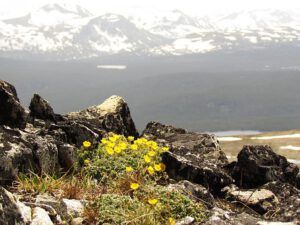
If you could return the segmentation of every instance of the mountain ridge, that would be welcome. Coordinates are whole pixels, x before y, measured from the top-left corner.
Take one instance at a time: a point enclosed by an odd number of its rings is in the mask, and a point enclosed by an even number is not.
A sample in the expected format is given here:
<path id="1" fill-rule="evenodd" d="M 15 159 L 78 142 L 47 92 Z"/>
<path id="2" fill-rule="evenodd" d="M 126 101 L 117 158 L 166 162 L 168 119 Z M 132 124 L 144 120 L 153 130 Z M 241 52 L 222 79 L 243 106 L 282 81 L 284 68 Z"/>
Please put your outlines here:
<path id="1" fill-rule="evenodd" d="M 124 53 L 134 55 L 184 55 L 197 53 L 201 54 L 221 50 L 235 51 L 243 49 L 266 48 L 271 44 L 281 44 L 290 43 L 298 48 L 300 44 L 300 14 L 295 12 L 283 10 L 259 10 L 241 11 L 219 16 L 192 16 L 178 10 L 162 13 L 158 12 L 154 15 L 141 12 L 124 14 L 109 13 L 103 14 L 93 14 L 79 5 L 68 6 L 63 4 L 50 4 L 42 7 L 23 16 L 0 21 L 0 57 L 21 57 L 25 51 L 40 56 L 46 56 L 52 60 L 71 59 L 82 59 Z"/>

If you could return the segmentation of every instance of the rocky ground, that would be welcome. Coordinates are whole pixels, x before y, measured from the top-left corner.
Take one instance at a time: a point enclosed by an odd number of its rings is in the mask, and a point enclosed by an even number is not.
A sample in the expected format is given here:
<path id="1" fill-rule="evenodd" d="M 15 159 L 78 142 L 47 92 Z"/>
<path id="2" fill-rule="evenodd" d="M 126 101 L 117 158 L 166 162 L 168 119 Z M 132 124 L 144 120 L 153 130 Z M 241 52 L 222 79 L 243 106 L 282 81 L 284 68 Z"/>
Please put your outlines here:
<path id="1" fill-rule="evenodd" d="M 300 178 L 299 169 L 295 164 L 288 162 L 286 158 L 275 153 L 269 146 L 261 145 L 245 145 L 240 150 L 236 161 L 229 162 L 218 141 L 214 135 L 196 133 L 151 121 L 140 135 L 136 129 L 127 104 L 120 96 L 112 96 L 100 105 L 90 107 L 79 112 L 74 112 L 64 115 L 55 114 L 49 103 L 37 94 L 34 95 L 28 110 L 21 106 L 15 88 L 10 84 L 0 79 L 0 224 L 6 225 L 23 224 L 39 225 L 62 224 L 85 224 L 84 211 L 88 203 L 88 199 L 81 199 L 63 198 L 39 193 L 29 196 L 13 187 L 20 173 L 51 174 L 63 171 L 70 171 L 77 157 L 76 150 L 81 147 L 83 142 L 89 140 L 95 148 L 100 140 L 110 132 L 121 134 L 125 136 L 142 137 L 170 147 L 170 151 L 164 153 L 162 157 L 166 167 L 166 171 L 172 182 L 164 185 L 171 189 L 185 189 L 187 194 L 192 200 L 204 202 L 209 216 L 202 224 L 210 225 L 229 224 L 236 225 L 241 224 L 274 225 L 283 224 L 287 225 L 300 224 Z M 193 217 L 186 217 L 175 224 L 195 224 Z"/>

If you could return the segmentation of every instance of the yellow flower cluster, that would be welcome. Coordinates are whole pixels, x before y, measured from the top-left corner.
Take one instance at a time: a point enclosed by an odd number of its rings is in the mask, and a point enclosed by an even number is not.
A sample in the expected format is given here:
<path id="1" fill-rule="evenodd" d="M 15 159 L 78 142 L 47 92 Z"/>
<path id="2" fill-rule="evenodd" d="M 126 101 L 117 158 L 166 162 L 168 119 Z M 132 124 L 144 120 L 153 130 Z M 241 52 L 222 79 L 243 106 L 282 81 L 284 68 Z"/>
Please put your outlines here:
<path id="1" fill-rule="evenodd" d="M 108 137 L 110 138 L 103 138 L 101 141 L 102 145 L 103 144 L 108 155 L 120 154 L 121 153 L 128 148 L 128 144 L 127 140 L 123 136 L 115 134 L 112 135 Z M 132 137 L 128 137 L 128 140 L 134 138 Z"/>

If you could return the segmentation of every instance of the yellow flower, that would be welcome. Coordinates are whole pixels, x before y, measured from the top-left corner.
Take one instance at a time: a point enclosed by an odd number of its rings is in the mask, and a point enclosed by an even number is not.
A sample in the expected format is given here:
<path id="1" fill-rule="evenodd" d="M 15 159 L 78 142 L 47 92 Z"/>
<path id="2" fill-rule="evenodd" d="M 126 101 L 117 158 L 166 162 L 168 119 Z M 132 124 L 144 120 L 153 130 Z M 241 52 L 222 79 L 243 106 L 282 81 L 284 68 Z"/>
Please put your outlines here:
<path id="1" fill-rule="evenodd" d="M 84 140 L 83 145 L 85 148 L 89 148 L 91 146 L 91 142 L 87 141 L 85 141 Z"/>
<path id="2" fill-rule="evenodd" d="M 108 142 L 107 145 L 108 147 L 113 148 L 114 148 L 115 144 L 116 143 L 111 142 Z"/>
<path id="3" fill-rule="evenodd" d="M 134 141 L 134 137 L 132 136 L 128 136 L 128 140 L 130 141 Z"/>
<path id="4" fill-rule="evenodd" d="M 164 171 L 165 171 L 166 167 L 167 166 L 163 163 L 160 163 L 161 170 Z"/>
<path id="5" fill-rule="evenodd" d="M 84 164 L 88 165 L 90 162 L 90 160 L 86 159 L 85 161 L 84 159 Z"/>
<path id="6" fill-rule="evenodd" d="M 150 165 L 147 169 L 148 173 L 151 175 L 153 175 L 155 172 L 153 167 L 151 166 Z"/>
<path id="7" fill-rule="evenodd" d="M 138 149 L 138 145 L 136 144 L 132 144 L 131 147 L 132 150 L 137 150 Z"/>
<path id="8" fill-rule="evenodd" d="M 122 151 L 122 149 L 118 146 L 117 145 L 114 149 L 115 152 L 117 153 L 121 153 Z"/>
<path id="9" fill-rule="evenodd" d="M 175 219 L 173 218 L 169 218 L 169 225 L 175 225 L 176 223 Z"/>
<path id="10" fill-rule="evenodd" d="M 131 183 L 130 188 L 133 190 L 137 190 L 139 188 L 139 184 L 137 183 Z"/>
<path id="11" fill-rule="evenodd" d="M 107 146 L 106 151 L 109 155 L 113 155 L 114 154 L 114 150 L 112 148 L 108 147 Z"/>
<path id="12" fill-rule="evenodd" d="M 163 146 L 162 151 L 165 152 L 169 151 L 169 147 L 164 147 Z"/>
<path id="13" fill-rule="evenodd" d="M 124 142 L 120 142 L 118 145 L 118 146 L 121 150 L 125 150 L 127 147 L 126 143 Z"/>
<path id="14" fill-rule="evenodd" d="M 155 144 L 151 146 L 153 150 L 157 150 L 158 148 L 158 146 L 156 142 Z"/>
<path id="15" fill-rule="evenodd" d="M 150 163 L 151 162 L 151 158 L 147 155 L 144 155 L 144 159 L 146 163 Z"/>
<path id="16" fill-rule="evenodd" d="M 103 144 L 107 144 L 108 142 L 108 140 L 104 138 L 102 139 L 101 140 L 102 145 Z"/>
<path id="17" fill-rule="evenodd" d="M 109 140 L 112 142 L 116 142 L 118 138 L 115 136 L 111 136 L 113 137 L 109 137 Z"/>
<path id="18" fill-rule="evenodd" d="M 152 150 L 148 152 L 148 154 L 151 158 L 152 157 L 156 155 L 156 152 Z"/>
<path id="19" fill-rule="evenodd" d="M 126 172 L 132 172 L 133 170 L 134 169 L 130 166 L 128 167 L 126 167 Z"/>
<path id="20" fill-rule="evenodd" d="M 155 163 L 154 168 L 156 171 L 161 171 L 162 170 L 161 165 L 162 164 L 156 164 Z"/>
<path id="21" fill-rule="evenodd" d="M 156 205 L 158 203 L 158 199 L 149 199 L 148 202 L 150 205 Z"/>

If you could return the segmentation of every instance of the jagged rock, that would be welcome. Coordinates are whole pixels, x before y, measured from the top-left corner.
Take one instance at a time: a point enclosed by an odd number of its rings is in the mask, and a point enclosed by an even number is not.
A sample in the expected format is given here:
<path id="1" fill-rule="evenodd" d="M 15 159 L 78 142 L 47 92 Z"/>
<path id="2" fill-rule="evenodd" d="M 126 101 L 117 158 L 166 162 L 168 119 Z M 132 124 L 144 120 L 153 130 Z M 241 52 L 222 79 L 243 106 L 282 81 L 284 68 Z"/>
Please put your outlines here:
<path id="1" fill-rule="evenodd" d="M 6 190 L 2 187 L 0 187 L 0 224 L 3 225 L 17 225 L 15 224 L 22 225 L 29 225 L 32 219 L 31 214 L 31 208 L 18 201 L 16 197 L 11 193 Z"/>
<path id="2" fill-rule="evenodd" d="M 129 108 L 127 104 L 122 97 L 116 96 L 112 96 L 104 101 L 101 105 L 95 106 L 90 107 L 82 111 L 69 113 L 67 116 L 69 120 L 74 120 L 86 126 L 96 132 L 101 128 L 109 132 L 113 132 L 127 136 L 131 135 L 136 137 L 138 136 L 138 132 L 135 127 L 135 125 L 131 117 Z"/>
<path id="3" fill-rule="evenodd" d="M 300 190 L 289 184 L 276 181 L 265 184 L 261 187 L 263 188 L 272 191 L 276 196 L 279 200 L 279 203 L 275 210 L 265 215 L 266 218 L 275 219 L 279 221 L 286 222 L 295 222 L 300 221 Z"/>
<path id="4" fill-rule="evenodd" d="M 0 125 L 5 125 L 9 126 L 13 128 L 25 128 L 28 114 L 25 110 L 20 104 L 15 87 L 10 84 L 4 81 L 0 80 Z"/>
<path id="5" fill-rule="evenodd" d="M 203 225 L 255 225 L 260 219 L 250 215 L 246 213 L 238 213 L 227 211 L 217 207 L 216 206 L 213 210 L 212 208 L 212 214 L 208 221 L 204 222 Z"/>
<path id="6" fill-rule="evenodd" d="M 82 201 L 73 199 L 62 199 L 61 201 L 60 208 L 61 216 L 62 214 L 63 218 L 67 220 L 71 220 L 73 218 L 81 217 L 83 216 L 84 208 L 84 203 L 83 205 Z"/>
<path id="7" fill-rule="evenodd" d="M 150 139 L 153 139 L 162 144 L 171 146 L 171 150 L 163 155 L 163 162 L 167 165 L 166 170 L 170 177 L 176 180 L 186 180 L 203 185 L 212 192 L 219 192 L 224 187 L 234 182 L 233 180 L 222 167 L 229 163 L 224 152 L 220 148 L 219 143 L 214 135 L 194 133 L 195 132 L 188 132 L 183 129 L 173 127 L 154 122 L 150 122 L 147 126 L 143 133 L 143 137 Z"/>
<path id="8" fill-rule="evenodd" d="M 186 195 L 190 197 L 192 199 L 197 202 L 201 201 L 203 203 L 209 208 L 213 208 L 215 206 L 215 202 L 214 198 L 210 192 L 204 187 L 198 184 L 194 184 L 188 181 L 184 180 L 185 181 L 181 181 L 175 184 L 171 184 L 166 187 L 170 190 L 178 190 L 182 192 Z"/>
<path id="9" fill-rule="evenodd" d="M 233 170 L 233 176 L 236 181 L 237 185 L 241 187 L 250 188 L 255 188 L 260 186 L 268 182 L 277 180 L 284 182 L 288 182 L 295 185 L 296 179 L 299 169 L 295 164 L 288 162 L 286 158 L 277 154 L 272 150 L 270 146 L 251 146 L 245 145 L 238 155 L 238 160 Z"/>
<path id="10" fill-rule="evenodd" d="M 7 184 L 14 180 L 19 172 L 25 172 L 33 171 L 39 173 L 45 172 L 50 174 L 56 170 L 58 165 L 58 151 L 51 137 L 41 137 L 33 134 L 29 134 L 19 130 L 7 128 L 0 126 L 0 184 Z"/>
<path id="11" fill-rule="evenodd" d="M 188 216 L 184 218 L 177 222 L 176 221 L 176 225 L 189 225 L 193 224 L 193 223 L 195 219 L 192 217 Z"/>
<path id="12" fill-rule="evenodd" d="M 76 148 L 73 146 L 69 144 L 63 144 L 59 146 L 58 147 L 58 156 L 60 165 L 66 170 L 68 170 L 72 168 L 75 162 L 76 158 L 75 154 L 76 152 Z"/>
<path id="13" fill-rule="evenodd" d="M 269 190 L 265 189 L 244 190 L 238 189 L 235 185 L 231 185 L 231 186 L 223 188 L 222 191 L 226 192 L 227 198 L 231 199 L 237 202 L 237 203 L 241 203 L 248 206 L 253 209 L 257 212 L 261 214 L 263 214 L 267 212 L 275 209 L 279 202 L 277 198 L 274 194 L 274 193 Z"/>
<path id="14" fill-rule="evenodd" d="M 53 225 L 53 223 L 50 218 L 47 212 L 43 209 L 39 207 L 37 207 L 33 209 L 33 213 L 32 217 L 33 217 L 31 224 L 32 225 Z"/>
<path id="15" fill-rule="evenodd" d="M 55 198 L 47 194 L 43 194 L 41 195 L 37 195 L 36 198 L 35 203 L 41 205 L 47 205 L 51 207 L 57 212 L 58 212 L 60 208 L 60 204 L 59 200 L 58 200 Z"/>
<path id="16" fill-rule="evenodd" d="M 68 121 L 68 122 L 50 126 L 49 131 L 55 131 L 59 130 L 63 131 L 65 135 L 66 141 L 68 143 L 76 145 L 76 147 L 81 147 L 83 142 L 87 140 L 93 143 L 97 143 L 101 137 L 102 137 L 105 132 L 105 131 L 99 129 L 97 130 L 98 132 L 96 133 L 92 130 L 86 126 L 78 122 L 72 121 Z"/>
<path id="17" fill-rule="evenodd" d="M 56 121 L 54 112 L 48 101 L 47 101 L 37 94 L 34 94 L 33 98 L 31 100 L 29 108 L 30 110 L 30 117 L 44 120 L 49 121 Z"/>

